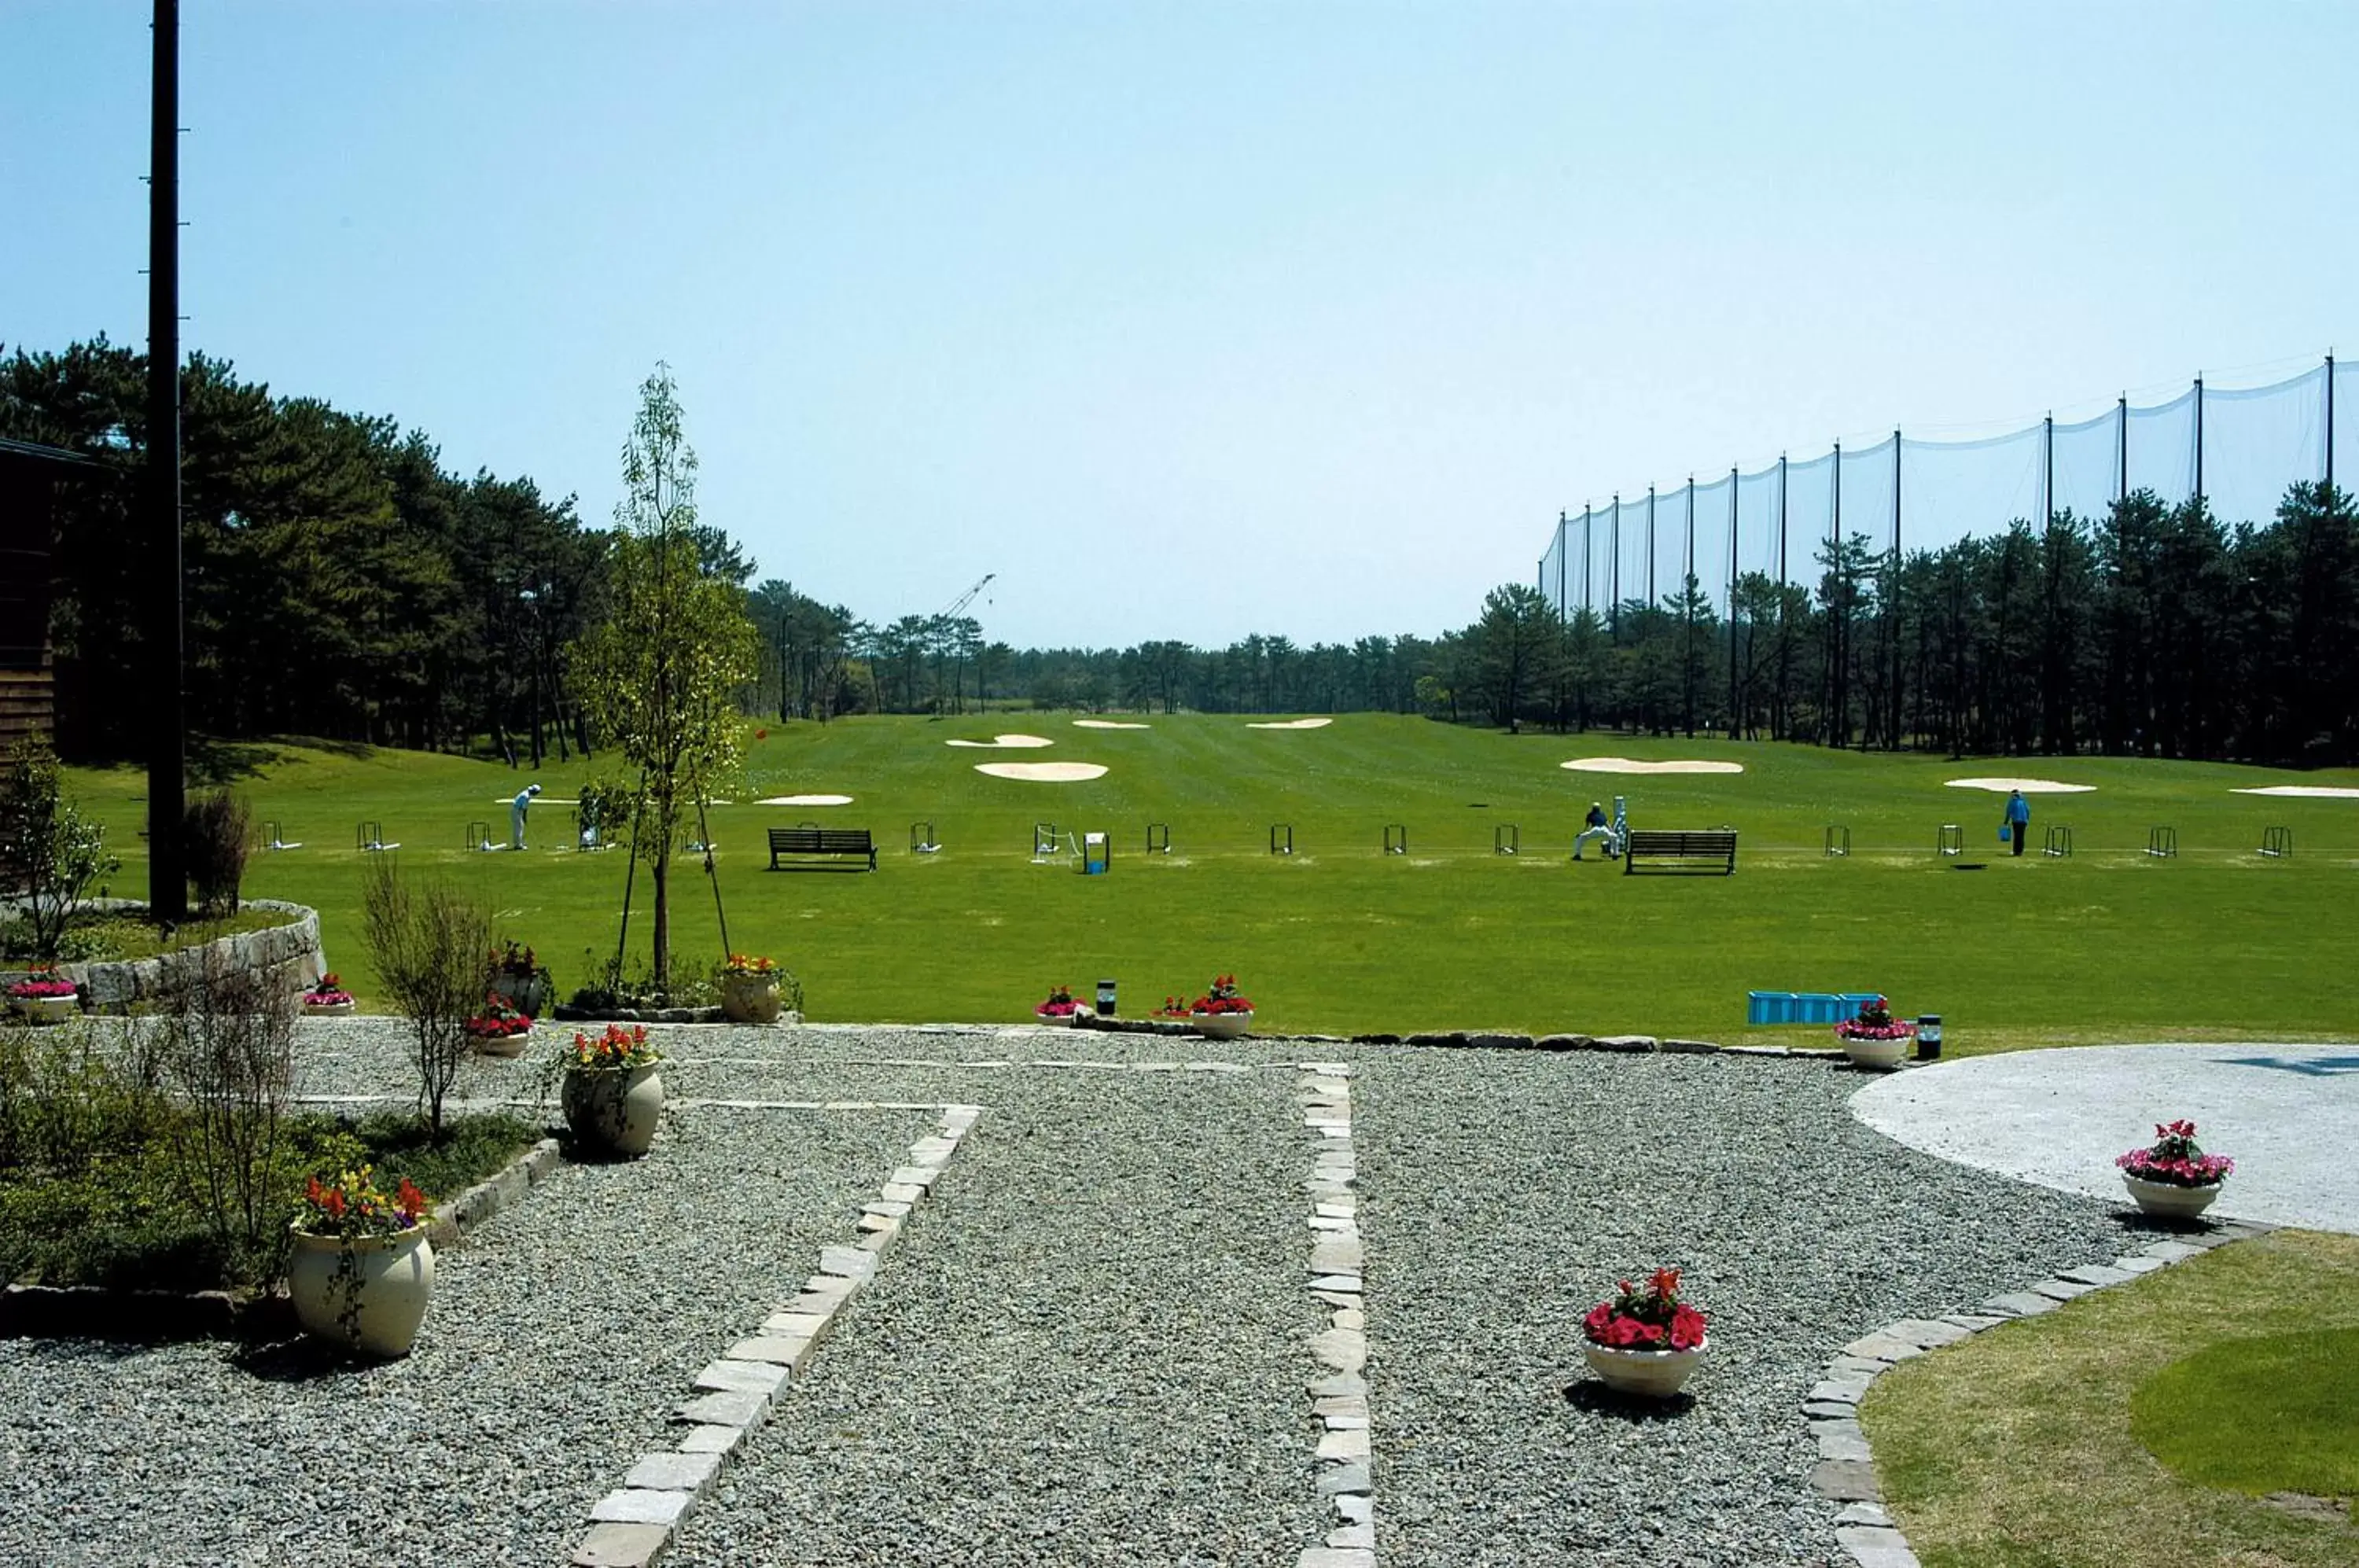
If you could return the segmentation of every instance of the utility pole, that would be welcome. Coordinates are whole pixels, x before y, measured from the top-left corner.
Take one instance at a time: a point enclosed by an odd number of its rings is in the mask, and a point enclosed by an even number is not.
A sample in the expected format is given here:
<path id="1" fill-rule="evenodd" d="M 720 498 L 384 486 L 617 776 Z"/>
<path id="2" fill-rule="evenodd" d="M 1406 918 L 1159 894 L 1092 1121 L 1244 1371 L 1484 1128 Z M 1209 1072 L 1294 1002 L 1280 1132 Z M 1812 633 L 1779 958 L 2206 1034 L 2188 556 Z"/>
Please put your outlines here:
<path id="1" fill-rule="evenodd" d="M 178 370 L 178 150 L 179 119 L 178 0 L 153 0 L 148 382 L 147 473 L 149 572 L 147 639 L 152 651 L 148 670 L 150 702 L 148 775 L 149 899 L 151 917 L 179 922 L 188 915 L 182 822 L 185 807 L 185 720 L 180 497 L 180 414 Z"/>

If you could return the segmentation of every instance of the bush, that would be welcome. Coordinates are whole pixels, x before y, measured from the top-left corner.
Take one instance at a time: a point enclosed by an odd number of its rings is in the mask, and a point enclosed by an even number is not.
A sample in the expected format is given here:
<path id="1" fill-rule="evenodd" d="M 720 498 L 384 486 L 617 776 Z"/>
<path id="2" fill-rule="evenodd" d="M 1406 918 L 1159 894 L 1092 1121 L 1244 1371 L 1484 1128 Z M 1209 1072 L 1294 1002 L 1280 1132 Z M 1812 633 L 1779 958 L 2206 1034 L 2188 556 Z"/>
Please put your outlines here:
<path id="1" fill-rule="evenodd" d="M 293 1079 L 292 1047 L 298 1002 L 287 989 L 206 948 L 201 960 L 179 968 L 155 1040 L 163 1079 L 179 1099 L 168 1138 L 176 1176 L 227 1254 L 250 1258 L 275 1257 L 278 1232 L 293 1202 L 299 1176 L 284 1138 L 284 1116 Z"/>
<path id="2" fill-rule="evenodd" d="M 211 915 L 234 914 L 252 834 L 251 814 L 247 803 L 224 789 L 191 797 L 184 808 L 182 833 L 187 877 L 196 892 L 199 909 Z"/>
<path id="3" fill-rule="evenodd" d="M 42 738 L 27 737 L 11 753 L 0 776 L 0 894 L 21 894 L 34 956 L 56 958 L 58 944 L 74 913 L 99 878 L 119 869 L 119 861 L 105 852 L 103 826 L 82 819 L 74 804 L 63 798 L 59 760 Z"/>
<path id="4" fill-rule="evenodd" d="M 429 1127 L 439 1138 L 443 1127 L 443 1104 L 470 1060 L 471 1043 L 464 1026 L 484 997 L 484 954 L 490 945 L 489 912 L 447 883 L 437 881 L 416 885 L 405 881 L 390 856 L 376 856 L 364 872 L 363 906 L 364 935 L 380 984 L 394 1008 L 410 1020 L 422 1103 Z"/>
<path id="5" fill-rule="evenodd" d="M 78 1019 L 63 1027 L 39 1029 L 0 1022 L 0 1176 L 18 1170 L 61 1173 L 81 1171 L 111 1158 L 136 1156 L 160 1136 L 168 1116 L 149 1043 L 123 1019 Z"/>

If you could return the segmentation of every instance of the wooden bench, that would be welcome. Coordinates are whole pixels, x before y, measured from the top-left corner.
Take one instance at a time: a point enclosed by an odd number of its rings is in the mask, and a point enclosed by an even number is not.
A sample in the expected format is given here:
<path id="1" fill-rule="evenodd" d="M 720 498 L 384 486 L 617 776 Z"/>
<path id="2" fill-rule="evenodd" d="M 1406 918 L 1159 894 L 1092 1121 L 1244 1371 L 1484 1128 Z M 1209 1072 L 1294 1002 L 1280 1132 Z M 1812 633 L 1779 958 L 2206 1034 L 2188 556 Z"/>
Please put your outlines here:
<path id="1" fill-rule="evenodd" d="M 767 829 L 771 870 L 781 869 L 781 855 L 820 857 L 829 860 L 865 857 L 867 871 L 876 870 L 877 852 L 869 830 L 825 828 L 813 825 Z M 859 866 L 823 866 L 812 862 L 792 862 L 785 869 L 834 868 L 858 870 Z"/>
<path id="2" fill-rule="evenodd" d="M 1624 853 L 1625 875 L 1637 871 L 1641 858 L 1671 868 L 1717 869 L 1721 874 L 1733 875 L 1735 868 L 1737 835 L 1734 830 L 1669 831 L 1631 829 Z"/>

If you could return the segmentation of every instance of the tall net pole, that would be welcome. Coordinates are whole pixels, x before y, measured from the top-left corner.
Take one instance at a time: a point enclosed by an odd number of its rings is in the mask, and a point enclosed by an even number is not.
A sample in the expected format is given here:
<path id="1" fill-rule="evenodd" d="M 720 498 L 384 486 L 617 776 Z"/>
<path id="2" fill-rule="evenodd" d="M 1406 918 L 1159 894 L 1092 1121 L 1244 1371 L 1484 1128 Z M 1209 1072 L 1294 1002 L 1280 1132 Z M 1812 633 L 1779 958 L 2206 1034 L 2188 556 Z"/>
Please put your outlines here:
<path id="1" fill-rule="evenodd" d="M 2200 506 L 2204 497 L 2203 446 L 2204 404 L 2202 377 L 2199 375 L 2194 378 L 2193 465 L 2193 485 L 2194 498 Z"/>
<path id="2" fill-rule="evenodd" d="M 1903 664 L 1901 649 L 1900 591 L 1902 539 L 1902 433 L 1897 426 L 1893 433 L 1893 491 L 1890 558 L 1887 581 L 1887 634 L 1892 651 L 1889 724 L 1890 748 L 1897 751 L 1903 740 L 1901 704 Z"/>
<path id="3" fill-rule="evenodd" d="M 1647 557 L 1646 578 L 1648 608 L 1653 609 L 1658 602 L 1656 573 L 1658 550 L 1656 523 L 1657 516 L 1657 499 L 1656 487 L 1650 484 L 1647 497 Z"/>
<path id="4" fill-rule="evenodd" d="M 1739 468 L 1733 464 L 1730 478 L 1729 519 L 1729 552 L 1726 603 L 1728 608 L 1730 739 L 1739 737 L 1737 624 L 1734 594 L 1738 574 L 1738 495 L 1740 485 Z"/>
<path id="5" fill-rule="evenodd" d="M 1618 643 L 1618 618 L 1621 598 L 1619 581 L 1620 551 L 1620 531 L 1622 505 L 1619 495 L 1616 492 L 1613 500 L 1613 513 L 1610 571 L 1609 635 Z"/>
<path id="6" fill-rule="evenodd" d="M 2324 481 L 2331 503 L 2334 483 L 2334 356 L 2331 351 L 2325 357 L 2325 394 L 2324 424 L 2325 434 Z"/>

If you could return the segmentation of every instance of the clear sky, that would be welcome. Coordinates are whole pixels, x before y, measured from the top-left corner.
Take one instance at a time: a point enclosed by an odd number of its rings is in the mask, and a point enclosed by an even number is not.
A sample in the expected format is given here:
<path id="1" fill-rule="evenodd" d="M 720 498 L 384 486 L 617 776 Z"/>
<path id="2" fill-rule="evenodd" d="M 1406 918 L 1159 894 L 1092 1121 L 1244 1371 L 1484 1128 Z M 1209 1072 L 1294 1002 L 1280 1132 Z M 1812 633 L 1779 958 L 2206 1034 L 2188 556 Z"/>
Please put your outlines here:
<path id="1" fill-rule="evenodd" d="M 938 610 L 988 571 L 987 635 L 1020 644 L 1220 643 L 1256 629 L 1318 641 L 1463 625 L 1495 583 L 1529 580 L 1560 506 L 1851 436 L 2019 421 L 2213 376 L 2251 381 L 2359 344 L 2359 119 L 2347 102 L 2359 7 L 2344 4 L 1578 5 L 1433 4 L 793 4 L 183 0 L 184 341 L 273 386 L 426 429 L 453 469 L 527 474 L 604 521 L 639 382 L 660 358 L 675 368 L 702 463 L 702 512 L 799 588 L 875 619 Z M 99 332 L 143 343 L 147 6 L 136 0 L 0 0 L 0 343 L 53 348 Z"/>

